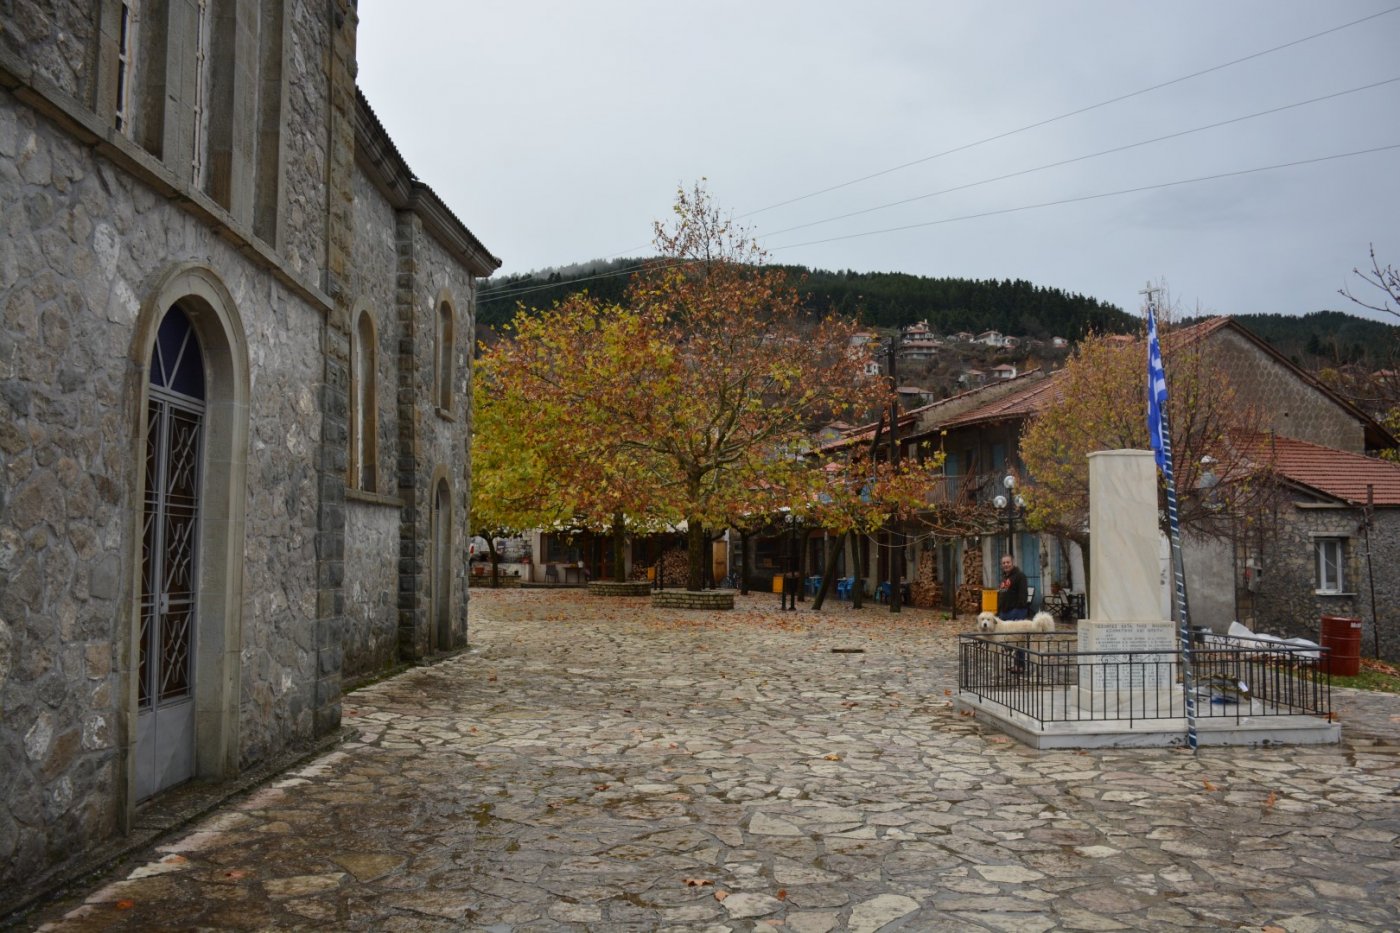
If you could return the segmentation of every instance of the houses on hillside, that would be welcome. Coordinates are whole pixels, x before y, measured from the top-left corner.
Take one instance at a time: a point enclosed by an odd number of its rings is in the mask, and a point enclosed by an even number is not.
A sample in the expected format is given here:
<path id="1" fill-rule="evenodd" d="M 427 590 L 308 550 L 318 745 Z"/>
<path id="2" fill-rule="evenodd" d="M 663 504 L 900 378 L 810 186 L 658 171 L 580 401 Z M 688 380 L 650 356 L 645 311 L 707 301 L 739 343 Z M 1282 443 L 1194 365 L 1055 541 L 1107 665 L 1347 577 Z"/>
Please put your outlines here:
<path id="1" fill-rule="evenodd" d="M 343 689 L 397 667 L 465 647 L 470 368 L 477 283 L 501 264 L 404 161 L 354 82 L 357 13 L 353 2 L 215 4 L 155 3 L 138 5 L 79 0 L 27 6 L 0 27 L 0 215 L 5 221 L 0 304 L 0 441 L 6 464 L 0 510 L 0 890 L 39 890 L 52 865 L 135 824 L 138 809 L 189 779 L 218 784 L 335 733 Z"/>

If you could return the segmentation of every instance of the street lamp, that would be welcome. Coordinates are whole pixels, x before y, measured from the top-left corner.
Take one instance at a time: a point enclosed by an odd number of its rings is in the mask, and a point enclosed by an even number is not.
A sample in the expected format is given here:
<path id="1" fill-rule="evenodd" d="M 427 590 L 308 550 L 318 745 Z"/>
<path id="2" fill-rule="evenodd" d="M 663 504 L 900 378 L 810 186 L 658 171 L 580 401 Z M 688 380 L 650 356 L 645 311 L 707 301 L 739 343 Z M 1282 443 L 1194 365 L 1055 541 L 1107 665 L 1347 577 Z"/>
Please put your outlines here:
<path id="1" fill-rule="evenodd" d="M 999 494 L 993 498 L 993 503 L 996 509 L 1005 512 L 1007 524 L 1007 552 L 1014 559 L 1014 532 L 1016 518 L 1025 510 L 1025 501 L 1023 496 L 1014 493 L 1016 485 L 1016 477 L 1009 473 L 1002 478 L 1002 485 L 1006 490 L 1006 494 Z"/>

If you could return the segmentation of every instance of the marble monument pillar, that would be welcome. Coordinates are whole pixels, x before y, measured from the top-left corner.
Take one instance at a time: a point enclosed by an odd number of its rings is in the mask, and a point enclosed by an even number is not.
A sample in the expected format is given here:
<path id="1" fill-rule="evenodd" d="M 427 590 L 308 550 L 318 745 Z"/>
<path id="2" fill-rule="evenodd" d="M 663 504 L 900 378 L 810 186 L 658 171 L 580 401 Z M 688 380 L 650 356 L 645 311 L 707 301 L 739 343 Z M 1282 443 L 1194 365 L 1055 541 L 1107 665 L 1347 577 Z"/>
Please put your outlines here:
<path id="1" fill-rule="evenodd" d="M 1079 705 L 1101 716 L 1169 715 L 1175 681 L 1175 627 L 1171 619 L 1161 619 L 1161 580 L 1156 469 L 1152 451 L 1114 450 L 1089 454 L 1090 526 L 1090 593 L 1088 618 L 1078 623 L 1079 652 L 1106 652 L 1101 656 L 1080 658 L 1082 663 L 1093 663 L 1079 679 Z"/>

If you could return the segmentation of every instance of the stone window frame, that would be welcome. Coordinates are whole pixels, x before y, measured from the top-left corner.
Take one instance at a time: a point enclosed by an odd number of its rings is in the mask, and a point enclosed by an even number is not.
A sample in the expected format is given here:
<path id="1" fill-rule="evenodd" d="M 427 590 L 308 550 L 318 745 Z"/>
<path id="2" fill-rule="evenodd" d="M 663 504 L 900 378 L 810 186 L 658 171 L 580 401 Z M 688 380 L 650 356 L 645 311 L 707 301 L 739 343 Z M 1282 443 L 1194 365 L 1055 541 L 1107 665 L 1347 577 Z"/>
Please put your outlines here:
<path id="1" fill-rule="evenodd" d="M 378 477 L 378 340 L 376 323 L 367 306 L 357 302 L 353 315 L 354 327 L 351 336 L 351 352 L 349 382 L 349 408 L 347 472 L 347 487 L 367 492 L 376 492 Z M 369 384 L 365 385 L 366 373 Z"/>
<path id="2" fill-rule="evenodd" d="M 1332 596 L 1349 595 L 1346 587 L 1347 577 L 1348 539 L 1347 535 L 1327 534 L 1314 534 L 1312 538 L 1314 557 L 1314 576 L 1315 592 L 1319 595 Z M 1334 548 L 1335 552 L 1330 561 L 1327 552 Z M 1329 573 L 1331 569 L 1335 570 L 1335 580 L 1330 578 Z"/>
<path id="3" fill-rule="evenodd" d="M 449 296 L 443 295 L 437 299 L 434 317 L 434 381 L 432 395 L 437 414 L 447 420 L 455 420 L 452 414 L 453 402 L 453 384 L 455 380 L 454 349 L 455 311 Z"/>

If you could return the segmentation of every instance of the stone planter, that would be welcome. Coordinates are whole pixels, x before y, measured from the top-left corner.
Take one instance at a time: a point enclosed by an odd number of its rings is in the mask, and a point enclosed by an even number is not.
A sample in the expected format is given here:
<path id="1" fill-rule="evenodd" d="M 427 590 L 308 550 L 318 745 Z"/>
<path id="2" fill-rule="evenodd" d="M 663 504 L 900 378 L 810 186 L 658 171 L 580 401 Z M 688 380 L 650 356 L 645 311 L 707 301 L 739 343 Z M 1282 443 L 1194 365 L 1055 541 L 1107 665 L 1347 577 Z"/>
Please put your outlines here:
<path id="1" fill-rule="evenodd" d="M 609 597 L 645 597 L 651 593 L 651 584 L 644 580 L 623 582 L 611 581 L 593 581 L 588 584 L 589 595 Z"/>
<path id="2" fill-rule="evenodd" d="M 732 610 L 734 606 L 734 594 L 732 590 L 713 590 L 701 591 L 679 590 L 661 590 L 652 592 L 652 607 L 659 608 L 698 610 Z"/>

